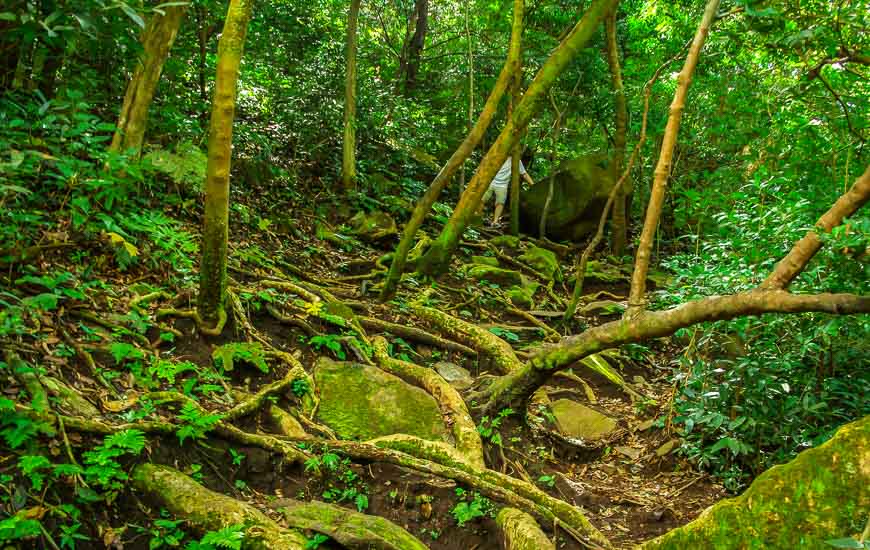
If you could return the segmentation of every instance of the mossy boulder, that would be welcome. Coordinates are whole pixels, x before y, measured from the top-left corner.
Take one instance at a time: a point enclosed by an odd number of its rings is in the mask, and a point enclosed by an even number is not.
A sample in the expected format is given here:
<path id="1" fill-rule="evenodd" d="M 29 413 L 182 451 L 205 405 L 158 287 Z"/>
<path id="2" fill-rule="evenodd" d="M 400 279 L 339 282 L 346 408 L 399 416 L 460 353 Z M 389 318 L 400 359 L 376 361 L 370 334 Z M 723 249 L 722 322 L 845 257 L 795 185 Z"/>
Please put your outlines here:
<path id="1" fill-rule="evenodd" d="M 559 399 L 550 404 L 551 411 L 555 419 L 556 427 L 562 435 L 588 443 L 592 443 L 606 439 L 616 428 L 617 424 L 616 420 L 594 410 L 569 399 Z"/>
<path id="2" fill-rule="evenodd" d="M 490 243 L 496 246 L 504 248 L 510 248 L 515 249 L 519 247 L 520 242 L 520 238 L 516 236 L 510 235 L 502 235 L 494 237 L 490 241 Z"/>
<path id="3" fill-rule="evenodd" d="M 553 280 L 558 281 L 562 279 L 560 265 L 555 253 L 549 250 L 535 246 L 531 246 L 518 258 L 533 268 L 549 280 Z"/>
<path id="4" fill-rule="evenodd" d="M 364 241 L 372 243 L 376 243 L 395 236 L 398 232 L 395 220 L 387 213 L 380 211 L 375 211 L 368 213 L 360 211 L 352 218 L 348 222 L 351 227 L 352 234 Z"/>
<path id="5" fill-rule="evenodd" d="M 493 267 L 499 267 L 499 262 L 497 258 L 488 256 L 472 256 L 471 261 L 472 264 L 481 265 L 485 265 Z"/>
<path id="6" fill-rule="evenodd" d="M 741 496 L 721 501 L 706 510 L 696 520 L 642 545 L 646 549 L 666 549 L 707 548 L 718 550 L 768 548 L 830 548 L 824 541 L 849 537 L 862 533 L 870 509 L 870 415 L 839 429 L 832 439 L 818 447 L 804 451 L 789 463 L 771 468 L 760 475 Z"/>
<path id="7" fill-rule="evenodd" d="M 321 357 L 316 363 L 314 371 L 315 382 L 320 394 L 320 406 L 317 413 L 318 420 L 335 430 L 340 438 L 365 440 L 398 433 L 407 434 L 430 440 L 446 440 L 448 432 L 444 425 L 437 402 L 426 392 L 374 367 L 347 362 L 337 362 Z"/>
<path id="8" fill-rule="evenodd" d="M 540 286 L 536 283 L 530 283 L 525 285 L 512 287 L 507 290 L 507 295 L 513 305 L 530 309 L 534 306 L 534 294 Z"/>
<path id="9" fill-rule="evenodd" d="M 524 280 L 522 274 L 517 271 L 504 269 L 487 265 L 481 265 L 473 265 L 468 269 L 467 273 L 469 277 L 475 280 L 497 284 L 502 287 L 523 286 Z"/>
<path id="10" fill-rule="evenodd" d="M 589 155 L 561 163 L 554 177 L 553 194 L 547 218 L 547 237 L 560 240 L 578 241 L 596 229 L 609 193 L 615 183 L 606 155 Z M 537 235 L 549 188 L 548 182 L 543 178 L 541 182 L 522 192 L 520 198 L 521 225 L 524 232 Z"/>

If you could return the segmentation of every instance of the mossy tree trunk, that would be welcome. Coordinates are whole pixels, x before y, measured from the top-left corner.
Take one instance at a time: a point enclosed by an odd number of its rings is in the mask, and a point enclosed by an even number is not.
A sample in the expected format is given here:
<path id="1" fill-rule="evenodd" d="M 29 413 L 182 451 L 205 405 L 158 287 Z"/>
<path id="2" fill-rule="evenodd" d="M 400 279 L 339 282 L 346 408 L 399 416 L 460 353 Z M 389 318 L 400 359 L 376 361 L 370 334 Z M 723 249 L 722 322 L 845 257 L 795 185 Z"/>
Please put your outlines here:
<path id="1" fill-rule="evenodd" d="M 238 75 L 248 26 L 251 15 L 253 0 L 231 0 L 219 43 L 217 69 L 209 132 L 208 159 L 205 190 L 205 206 L 198 306 L 198 314 L 204 322 L 214 323 L 221 317 L 226 296 L 226 280 L 230 167 L 232 150 L 232 135 Z"/>
<path id="2" fill-rule="evenodd" d="M 357 176 L 356 171 L 355 151 L 356 141 L 356 99 L 357 93 L 356 89 L 357 71 L 357 36 L 358 18 L 360 6 L 360 0 L 351 0 L 347 23 L 346 52 L 346 76 L 345 99 L 343 157 L 342 168 L 342 183 L 345 189 L 355 189 Z"/>
<path id="3" fill-rule="evenodd" d="M 618 50 L 616 26 L 616 8 L 605 19 L 608 64 L 610 69 L 614 100 L 615 122 L 613 159 L 611 165 L 614 181 L 617 181 L 622 173 L 625 155 L 627 127 L 627 108 Z M 621 256 L 625 252 L 627 233 L 627 198 L 628 194 L 625 183 L 617 190 L 613 205 L 612 226 L 612 248 L 615 256 Z"/>
<path id="4" fill-rule="evenodd" d="M 514 145 L 511 154 L 510 210 L 510 233 L 515 236 L 519 234 L 519 207 L 520 185 L 520 174 L 519 170 L 521 149 L 519 138 Z M 516 42 L 511 43 L 510 57 L 514 65 L 511 89 L 510 107 L 508 113 L 509 119 L 513 114 L 514 107 L 518 105 L 521 97 L 522 77 L 522 59 L 521 32 Z"/>
<path id="5" fill-rule="evenodd" d="M 164 14 L 156 13 L 150 18 L 141 34 L 142 53 L 127 87 L 117 124 L 117 128 L 110 146 L 111 151 L 133 150 L 137 156 L 141 151 L 146 128 L 148 111 L 161 75 L 163 67 L 177 34 L 188 5 L 163 7 Z"/>
<path id="6" fill-rule="evenodd" d="M 404 228 L 402 237 L 394 253 L 389 272 L 385 280 L 380 297 L 381 301 L 387 301 L 394 296 L 407 262 L 407 256 L 413 245 L 417 231 L 434 203 L 457 171 L 480 142 L 497 111 L 499 103 L 511 80 L 514 66 L 510 52 L 494 86 L 487 99 L 476 123 L 467 136 L 441 169 L 416 205 L 411 217 Z M 511 44 L 519 42 L 522 31 L 523 0 L 514 0 L 514 8 L 511 37 Z M 509 52 L 515 51 L 510 47 Z"/>
<path id="7" fill-rule="evenodd" d="M 435 275 L 445 271 L 461 237 L 489 184 L 505 160 L 532 118 L 538 112 L 552 85 L 596 32 L 604 15 L 615 7 L 619 0 L 595 0 L 587 10 L 583 17 L 550 56 L 538 72 L 493 145 L 489 149 L 461 197 L 453 214 L 440 235 L 420 262 L 419 269 L 425 273 Z"/>

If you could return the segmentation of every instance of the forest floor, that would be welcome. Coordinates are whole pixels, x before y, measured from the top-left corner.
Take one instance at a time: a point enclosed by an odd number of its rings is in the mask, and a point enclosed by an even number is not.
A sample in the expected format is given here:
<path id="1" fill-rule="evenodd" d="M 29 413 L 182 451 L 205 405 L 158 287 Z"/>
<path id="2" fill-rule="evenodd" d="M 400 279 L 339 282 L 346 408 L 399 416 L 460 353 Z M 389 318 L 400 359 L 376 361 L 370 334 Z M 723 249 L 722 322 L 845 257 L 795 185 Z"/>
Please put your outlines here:
<path id="1" fill-rule="evenodd" d="M 574 378 L 553 377 L 549 395 L 567 397 L 617 419 L 619 428 L 605 443 L 581 447 L 552 435 L 552 430 L 530 429 L 519 410 L 506 415 L 499 430 L 501 445 L 483 438 L 488 467 L 531 482 L 554 497 L 583 507 L 592 523 L 618 547 L 629 547 L 688 522 L 727 493 L 721 486 L 677 455 L 678 441 L 669 421 L 678 347 L 668 340 L 658 340 L 651 347 L 631 349 L 619 366 L 622 375 L 645 399 L 634 398 L 602 376 L 577 365 Z M 112 260 L 112 243 L 88 243 L 77 249 L 49 250 L 31 262 L 33 273 L 83 273 L 82 255 L 90 257 L 88 277 L 105 282 L 89 288 L 86 301 L 44 314 L 32 328 L 40 338 L 22 338 L 13 349 L 118 419 L 125 418 L 140 391 L 134 374 L 116 375 L 110 382 L 124 397 L 114 396 L 95 379 L 95 372 L 73 348 L 87 346 L 98 370 L 108 378 L 120 351 L 110 343 L 125 340 L 173 361 L 188 361 L 199 367 L 189 388 L 208 390 L 204 373 L 213 369 L 213 352 L 218 345 L 246 340 L 251 332 L 231 317 L 220 337 L 203 336 L 188 318 L 156 318 L 156 311 L 171 301 L 162 297 L 132 306 L 137 298 L 158 290 L 173 298 L 177 307 L 189 306 L 194 280 L 168 285 L 169 276 L 141 263 L 120 271 Z M 392 239 L 374 246 L 343 236 L 338 214 L 332 212 L 323 219 L 306 205 L 272 205 L 273 219 L 268 223 L 235 224 L 231 229 L 231 284 L 243 289 L 272 268 L 294 273 L 326 288 L 360 315 L 438 333 L 403 306 L 429 286 L 423 281 L 407 281 L 396 300 L 382 305 L 377 299 L 376 261 L 396 244 Z M 174 435 L 150 435 L 146 459 L 184 471 L 213 490 L 252 504 L 282 523 L 279 509 L 289 500 L 323 500 L 325 491 L 346 488 L 335 476 L 317 477 L 301 465 L 285 465 L 269 451 L 213 437 L 180 443 Z M 367 513 L 386 517 L 435 549 L 500 549 L 495 522 L 491 514 L 459 526 L 451 511 L 458 502 L 455 482 L 387 463 L 355 461 L 344 464 L 367 489 Z M 529 314 L 511 313 L 500 286 L 469 280 L 458 268 L 431 287 L 441 309 L 492 330 L 510 342 L 519 355 L 544 339 L 543 322 L 563 335 L 616 318 L 600 308 L 564 326 L 558 316 L 570 296 L 570 284 L 556 281 L 549 293 L 543 284 Z M 128 549 L 147 548 L 157 532 L 151 524 L 161 515 L 132 491 L 124 490 L 86 527 L 90 537 Z M 328 338 L 315 346 L 305 323 L 286 324 L 268 312 L 270 297 L 262 293 L 262 301 L 246 298 L 244 304 L 251 326 L 275 348 L 292 354 L 309 371 L 320 354 L 337 355 Z M 471 356 L 383 333 L 403 358 L 426 367 L 445 360 L 468 369 L 474 378 L 486 374 L 486 363 Z M 218 383 L 252 393 L 281 377 L 286 369 L 274 367 L 267 374 L 243 364 Z M 620 277 L 588 277 L 587 303 L 600 299 L 624 303 L 628 283 Z M 471 231 L 454 265 L 469 262 L 471 255 L 493 255 L 486 241 L 494 232 Z M 98 444 L 98 437 L 68 430 L 69 443 L 77 454 Z M 249 432 L 268 431 L 269 420 L 263 412 L 235 423 Z M 560 249 L 564 278 L 571 273 L 576 250 Z M 326 335 L 332 329 L 320 319 L 307 319 L 308 328 Z M 557 548 L 582 547 L 559 529 Z M 504 262 L 517 262 L 518 249 L 498 248 Z M 21 386 L 10 377 L 2 392 L 10 396 L 19 394 Z M 64 455 L 64 442 L 54 439 L 51 454 Z M 143 323 L 141 336 L 127 329 L 137 319 Z M 9 282 L 25 274 L 17 266 L 7 274 Z M 11 472 L 13 462 L 2 459 L 0 473 Z M 177 385 L 191 380 L 191 373 L 178 373 Z M 352 356 L 352 349 L 339 347 L 338 358 Z M 326 226 L 334 238 L 320 239 Z M 332 498 L 351 509 L 355 504 Z M 543 525 L 550 537 L 554 526 Z M 58 353 L 65 343 L 70 353 Z M 191 220 L 190 233 L 198 232 Z"/>

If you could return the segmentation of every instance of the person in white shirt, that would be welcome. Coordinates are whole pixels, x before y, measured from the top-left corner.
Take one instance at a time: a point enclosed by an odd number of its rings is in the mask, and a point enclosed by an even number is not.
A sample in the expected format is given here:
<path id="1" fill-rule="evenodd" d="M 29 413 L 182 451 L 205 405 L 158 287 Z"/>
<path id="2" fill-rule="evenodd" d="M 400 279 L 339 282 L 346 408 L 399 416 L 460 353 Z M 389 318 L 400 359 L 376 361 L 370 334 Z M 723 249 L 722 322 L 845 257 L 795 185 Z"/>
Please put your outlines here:
<path id="1" fill-rule="evenodd" d="M 495 195 L 495 208 L 492 223 L 493 226 L 498 226 L 506 202 L 511 181 L 511 157 L 508 157 L 503 164 L 491 182 L 482 200 L 482 205 L 486 203 L 493 194 Z M 526 181 L 531 185 L 535 184 L 534 180 L 530 177 L 521 160 L 519 163 L 519 170 L 522 177 Z"/>

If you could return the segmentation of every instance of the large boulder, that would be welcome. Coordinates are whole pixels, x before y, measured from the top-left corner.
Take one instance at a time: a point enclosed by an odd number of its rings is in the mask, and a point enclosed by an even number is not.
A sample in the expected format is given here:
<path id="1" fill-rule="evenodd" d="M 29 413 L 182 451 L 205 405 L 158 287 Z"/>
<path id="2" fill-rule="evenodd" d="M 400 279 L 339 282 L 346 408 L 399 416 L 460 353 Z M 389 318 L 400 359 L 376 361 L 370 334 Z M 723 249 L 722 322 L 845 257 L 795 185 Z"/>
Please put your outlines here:
<path id="1" fill-rule="evenodd" d="M 321 357 L 316 363 L 314 371 L 315 383 L 320 395 L 320 404 L 316 418 L 334 430 L 340 438 L 366 440 L 398 433 L 411 435 L 430 440 L 446 440 L 448 432 L 442 420 L 441 412 L 435 399 L 423 390 L 410 385 L 398 378 L 375 367 L 347 362 L 337 362 Z"/>
<path id="2" fill-rule="evenodd" d="M 614 180 L 606 157 L 601 155 L 590 155 L 563 162 L 554 176 L 553 196 L 549 208 L 547 219 L 547 236 L 551 239 L 577 241 L 597 228 L 600 216 L 609 194 L 614 184 Z M 520 198 L 521 223 L 523 231 L 530 234 L 537 234 L 541 217 L 549 190 L 548 178 L 542 178 L 537 184 L 522 192 Z"/>
<path id="3" fill-rule="evenodd" d="M 831 548 L 825 541 L 861 535 L 870 510 L 870 415 L 839 429 L 832 439 L 818 447 L 804 451 L 789 463 L 774 467 L 761 474 L 741 496 L 721 501 L 706 510 L 696 520 L 644 544 L 644 549 L 669 549 L 708 548 L 717 550 L 755 548 Z M 854 543 L 841 548 L 859 548 Z"/>

